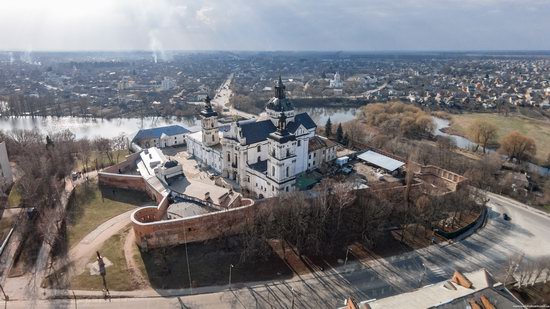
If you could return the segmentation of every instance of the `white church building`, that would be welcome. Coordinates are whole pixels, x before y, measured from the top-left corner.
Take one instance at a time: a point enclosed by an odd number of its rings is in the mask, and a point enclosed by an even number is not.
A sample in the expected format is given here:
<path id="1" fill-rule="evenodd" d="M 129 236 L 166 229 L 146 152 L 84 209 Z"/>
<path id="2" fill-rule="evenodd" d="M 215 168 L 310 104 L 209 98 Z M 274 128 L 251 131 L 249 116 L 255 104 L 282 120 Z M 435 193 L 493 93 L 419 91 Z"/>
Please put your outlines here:
<path id="1" fill-rule="evenodd" d="M 336 143 L 324 138 L 315 135 L 316 124 L 307 113 L 296 114 L 293 105 L 285 96 L 285 88 L 280 77 L 275 88 L 275 97 L 269 100 L 266 106 L 267 119 L 260 120 L 252 119 L 234 122 L 222 129 L 218 125 L 218 114 L 213 110 L 209 97 L 205 101 L 205 107 L 201 112 L 201 130 L 187 135 L 186 139 L 188 153 L 198 161 L 219 173 L 223 176 L 237 182 L 243 190 L 247 190 L 252 193 L 258 198 L 278 196 L 280 192 L 290 192 L 295 190 L 296 179 L 300 174 L 318 167 L 324 163 L 336 159 Z M 311 161 L 312 154 L 319 159 Z"/>

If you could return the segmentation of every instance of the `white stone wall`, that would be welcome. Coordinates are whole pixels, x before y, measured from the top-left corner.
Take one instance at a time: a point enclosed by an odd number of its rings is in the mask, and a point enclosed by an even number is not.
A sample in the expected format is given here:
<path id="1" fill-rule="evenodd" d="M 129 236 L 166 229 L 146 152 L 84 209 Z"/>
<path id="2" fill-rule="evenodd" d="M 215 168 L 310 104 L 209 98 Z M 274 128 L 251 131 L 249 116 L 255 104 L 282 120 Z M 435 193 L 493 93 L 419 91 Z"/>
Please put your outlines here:
<path id="1" fill-rule="evenodd" d="M 180 145 L 184 145 L 186 142 L 186 134 L 177 134 L 179 135 L 170 136 L 164 137 L 166 138 L 142 140 L 139 144 L 142 148 L 149 148 L 154 147 L 161 148 Z"/>
<path id="2" fill-rule="evenodd" d="M 190 137 L 187 140 L 187 146 L 188 144 L 187 152 L 195 157 L 197 161 L 198 161 L 208 166 L 217 172 L 221 174 L 222 172 L 222 155 L 220 151 L 204 145 L 202 141 L 198 141 Z"/>
<path id="3" fill-rule="evenodd" d="M 179 135 L 170 136 L 164 137 L 166 138 L 161 138 L 160 145 L 156 146 L 160 148 L 183 145 L 185 144 L 185 134 L 177 134 Z"/>

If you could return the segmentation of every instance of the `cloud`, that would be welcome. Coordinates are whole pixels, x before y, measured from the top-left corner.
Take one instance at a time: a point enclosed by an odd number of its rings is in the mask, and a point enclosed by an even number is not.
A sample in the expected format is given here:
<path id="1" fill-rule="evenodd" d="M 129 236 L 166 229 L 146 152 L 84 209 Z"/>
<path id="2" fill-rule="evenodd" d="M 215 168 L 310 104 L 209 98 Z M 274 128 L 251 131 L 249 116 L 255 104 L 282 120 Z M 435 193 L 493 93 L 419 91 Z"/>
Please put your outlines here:
<path id="1" fill-rule="evenodd" d="M 378 50 L 425 49 L 445 50 L 454 49 L 550 49 L 550 41 L 540 39 L 548 34 L 544 30 L 550 28 L 550 1 L 540 0 L 364 0 L 329 1 L 307 0 L 110 0 L 22 0 L 14 1 L 0 0 L 0 48 L 25 50 L 31 46 L 35 50 L 104 50 L 139 49 L 156 51 L 160 58 L 161 51 L 175 49 L 289 50 Z"/>

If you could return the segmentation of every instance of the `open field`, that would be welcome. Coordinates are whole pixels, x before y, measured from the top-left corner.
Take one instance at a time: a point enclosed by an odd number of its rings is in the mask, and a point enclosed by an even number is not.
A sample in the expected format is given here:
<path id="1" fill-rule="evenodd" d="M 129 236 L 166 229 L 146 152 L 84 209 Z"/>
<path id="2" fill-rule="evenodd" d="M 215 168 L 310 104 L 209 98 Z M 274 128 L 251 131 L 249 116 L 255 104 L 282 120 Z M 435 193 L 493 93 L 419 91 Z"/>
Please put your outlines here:
<path id="1" fill-rule="evenodd" d="M 7 207 L 18 207 L 21 202 L 21 198 L 22 199 L 20 191 L 19 191 L 17 183 L 13 185 L 10 191 L 7 202 Z"/>
<path id="2" fill-rule="evenodd" d="M 137 191 L 99 187 L 97 182 L 92 181 L 88 183 L 84 183 L 76 188 L 68 206 L 67 225 L 67 232 L 68 248 L 70 248 L 98 226 L 102 223 L 116 216 L 129 210 L 133 209 L 137 206 L 152 205 L 153 203 L 145 193 Z"/>
<path id="3" fill-rule="evenodd" d="M 486 121 L 494 125 L 498 128 L 498 140 L 513 131 L 517 131 L 524 135 L 534 139 L 537 147 L 537 152 L 536 159 L 540 162 L 544 162 L 550 152 L 550 121 L 539 120 L 517 115 L 511 115 L 507 117 L 503 115 L 484 113 L 474 113 L 470 114 L 453 115 L 449 133 L 458 134 L 466 137 L 468 127 L 477 120 L 481 120 Z"/>
<path id="4" fill-rule="evenodd" d="M 143 274 L 149 281 L 152 287 L 156 289 L 177 288 L 189 288 L 189 276 L 191 280 L 191 286 L 196 287 L 228 284 L 230 265 L 235 265 L 232 269 L 232 283 L 281 279 L 287 279 L 293 276 L 292 270 L 272 251 L 267 253 L 265 260 L 245 262 L 240 262 L 241 245 L 237 239 L 231 238 L 224 241 L 211 241 L 203 243 L 196 243 L 188 244 L 186 254 L 186 246 L 182 245 L 160 249 L 151 250 L 147 252 L 141 252 L 141 256 L 136 259 L 139 263 L 143 262 L 145 266 L 142 270 Z M 188 272 L 187 263 L 189 263 L 190 275 Z"/>

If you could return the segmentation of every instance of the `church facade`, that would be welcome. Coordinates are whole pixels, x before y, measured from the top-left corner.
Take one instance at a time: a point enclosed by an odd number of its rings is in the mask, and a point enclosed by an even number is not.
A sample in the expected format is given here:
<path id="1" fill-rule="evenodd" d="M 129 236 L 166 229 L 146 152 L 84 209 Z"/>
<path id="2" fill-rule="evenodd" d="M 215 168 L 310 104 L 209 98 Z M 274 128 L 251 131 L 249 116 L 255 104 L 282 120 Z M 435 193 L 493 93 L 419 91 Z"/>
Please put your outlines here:
<path id="1" fill-rule="evenodd" d="M 275 90 L 275 96 L 269 100 L 265 108 L 267 119 L 258 120 L 254 119 L 233 122 L 221 130 L 217 122 L 218 114 L 213 110 L 209 97 L 205 101 L 205 108 L 201 112 L 201 130 L 187 135 L 188 153 L 200 162 L 227 178 L 233 180 L 239 184 L 242 190 L 246 190 L 252 193 L 258 198 L 278 196 L 281 192 L 290 192 L 296 190 L 296 180 L 299 175 L 305 172 L 316 168 L 336 158 L 336 144 L 328 139 L 315 135 L 316 124 L 307 113 L 296 113 L 292 102 L 286 98 L 284 85 L 279 77 Z M 312 155 L 316 158 L 312 162 Z"/>

